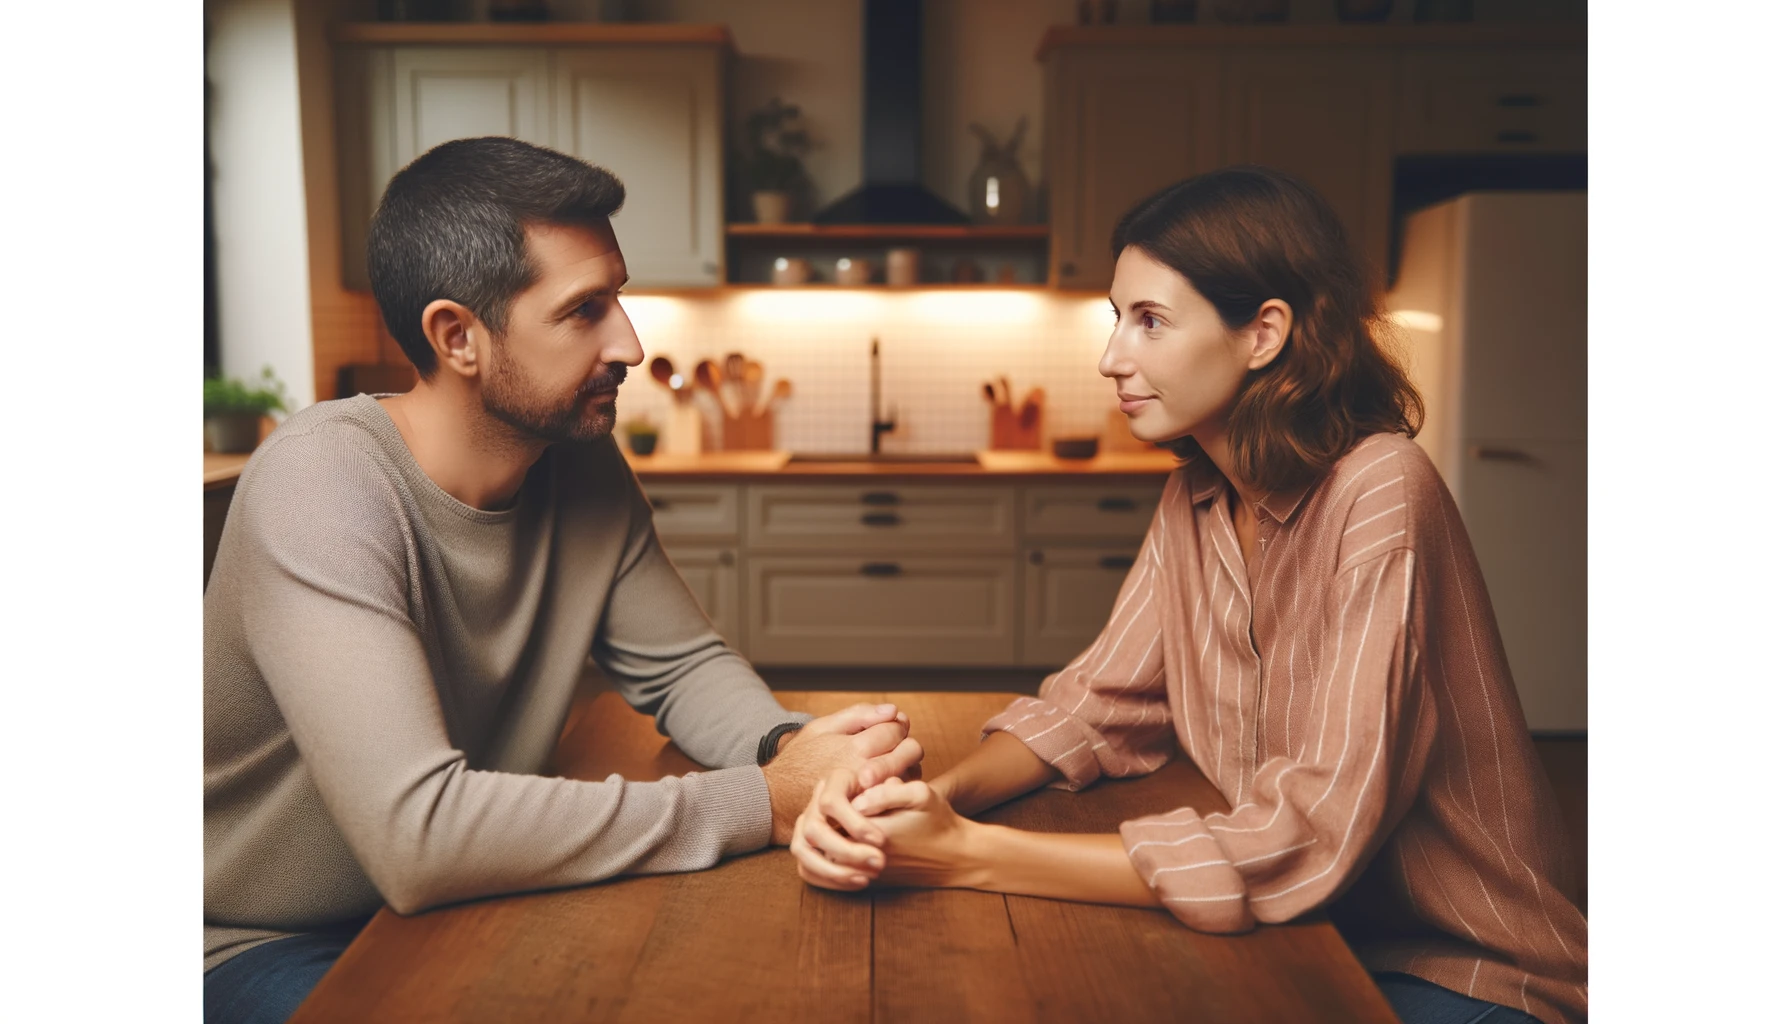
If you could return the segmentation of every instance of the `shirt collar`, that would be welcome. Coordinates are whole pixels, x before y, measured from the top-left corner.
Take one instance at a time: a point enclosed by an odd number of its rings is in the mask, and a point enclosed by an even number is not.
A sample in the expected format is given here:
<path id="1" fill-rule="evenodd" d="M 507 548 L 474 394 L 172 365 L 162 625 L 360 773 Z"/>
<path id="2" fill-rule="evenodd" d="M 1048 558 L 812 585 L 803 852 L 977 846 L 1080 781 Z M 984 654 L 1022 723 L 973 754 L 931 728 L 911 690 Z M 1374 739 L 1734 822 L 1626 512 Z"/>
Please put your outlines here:
<path id="1" fill-rule="evenodd" d="M 1190 503 L 1196 505 L 1214 498 L 1227 483 L 1224 477 L 1210 461 L 1202 458 L 1183 467 L 1186 477 Z M 1287 521 L 1301 505 L 1312 489 L 1314 480 L 1307 483 L 1266 495 L 1258 505 L 1281 525 L 1285 525 Z"/>

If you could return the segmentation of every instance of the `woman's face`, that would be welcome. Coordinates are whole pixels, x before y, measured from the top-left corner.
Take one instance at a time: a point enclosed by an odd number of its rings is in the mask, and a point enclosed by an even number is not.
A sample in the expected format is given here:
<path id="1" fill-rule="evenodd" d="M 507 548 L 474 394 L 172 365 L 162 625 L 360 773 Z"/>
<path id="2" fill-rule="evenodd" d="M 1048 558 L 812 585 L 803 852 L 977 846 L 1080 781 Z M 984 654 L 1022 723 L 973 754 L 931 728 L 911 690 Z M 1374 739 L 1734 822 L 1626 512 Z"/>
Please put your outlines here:
<path id="1" fill-rule="evenodd" d="M 1199 439 L 1219 434 L 1249 370 L 1268 363 L 1275 353 L 1258 361 L 1259 333 L 1251 324 L 1237 331 L 1228 328 L 1213 305 L 1179 273 L 1159 263 L 1135 247 L 1127 247 L 1119 256 L 1109 297 L 1118 318 L 1098 368 L 1101 374 L 1115 380 L 1122 410 L 1129 417 L 1131 433 L 1142 441 L 1163 442 L 1194 434 Z"/>

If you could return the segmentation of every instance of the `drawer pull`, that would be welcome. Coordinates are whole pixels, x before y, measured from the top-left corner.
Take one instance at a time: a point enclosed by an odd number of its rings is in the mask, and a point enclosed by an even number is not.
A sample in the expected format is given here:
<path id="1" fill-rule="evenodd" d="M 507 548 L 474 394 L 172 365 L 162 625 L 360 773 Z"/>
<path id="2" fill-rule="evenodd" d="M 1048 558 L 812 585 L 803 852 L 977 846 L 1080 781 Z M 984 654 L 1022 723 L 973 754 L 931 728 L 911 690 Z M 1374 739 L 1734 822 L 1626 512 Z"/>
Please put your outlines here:
<path id="1" fill-rule="evenodd" d="M 862 525 L 877 527 L 891 527 L 899 525 L 901 521 L 900 517 L 893 513 L 866 513 L 861 516 Z"/>
<path id="2" fill-rule="evenodd" d="M 862 575 L 874 577 L 887 577 L 899 575 L 901 571 L 900 565 L 896 563 L 880 562 L 872 562 L 861 565 L 860 570 Z"/>
<path id="3" fill-rule="evenodd" d="M 1496 135 L 1496 141 L 1502 143 L 1533 143 L 1537 141 L 1537 136 L 1535 132 L 1522 130 L 1499 131 Z"/>
<path id="4" fill-rule="evenodd" d="M 895 492 L 865 492 L 861 497 L 861 503 L 868 505 L 888 506 L 899 504 L 901 498 Z"/>
<path id="5" fill-rule="evenodd" d="M 1541 106 L 1543 101 L 1540 97 L 1533 94 L 1508 94 L 1500 96 L 1496 99 L 1496 106 L 1508 108 L 1529 108 Z"/>
<path id="6" fill-rule="evenodd" d="M 1105 497 L 1098 500 L 1097 507 L 1100 511 L 1111 512 L 1131 512 L 1136 510 L 1138 504 L 1133 499 L 1124 497 Z"/>
<path id="7" fill-rule="evenodd" d="M 1480 460 L 1520 463 L 1533 463 L 1538 460 L 1529 453 L 1519 449 L 1475 446 L 1471 450 L 1472 456 Z"/>
<path id="8" fill-rule="evenodd" d="M 1098 564 L 1101 568 L 1111 570 L 1127 570 L 1131 568 L 1135 560 L 1133 556 L 1112 555 L 1100 557 Z"/>
<path id="9" fill-rule="evenodd" d="M 1037 565 L 1043 564 L 1044 560 L 1044 555 L 1042 551 L 1038 550 L 1031 550 L 1028 555 L 1028 560 L 1030 564 Z"/>
<path id="10" fill-rule="evenodd" d="M 655 511 L 665 511 L 671 508 L 671 503 L 665 499 L 659 498 L 649 498 L 650 506 Z"/>
<path id="11" fill-rule="evenodd" d="M 735 556 L 733 552 L 725 550 L 719 553 L 718 558 L 719 563 L 723 566 L 733 566 L 735 563 Z"/>

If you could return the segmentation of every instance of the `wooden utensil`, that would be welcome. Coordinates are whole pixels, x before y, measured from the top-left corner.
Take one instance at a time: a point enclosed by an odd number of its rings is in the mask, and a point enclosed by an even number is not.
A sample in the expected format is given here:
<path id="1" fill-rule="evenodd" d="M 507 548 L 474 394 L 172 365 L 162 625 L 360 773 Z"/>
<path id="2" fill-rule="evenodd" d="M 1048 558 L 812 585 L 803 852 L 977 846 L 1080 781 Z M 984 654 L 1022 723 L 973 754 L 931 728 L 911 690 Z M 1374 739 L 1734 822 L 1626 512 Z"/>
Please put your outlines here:
<path id="1" fill-rule="evenodd" d="M 721 386 L 724 392 L 732 401 L 733 415 L 738 415 L 741 408 L 740 397 L 740 383 L 744 377 L 745 358 L 737 351 L 725 355 L 722 365 Z"/>
<path id="2" fill-rule="evenodd" d="M 676 375 L 674 367 L 669 358 L 662 356 L 655 356 L 650 363 L 650 375 L 658 382 L 676 395 L 677 390 L 672 383 L 672 378 Z"/>
<path id="3" fill-rule="evenodd" d="M 712 395 L 721 407 L 725 415 L 732 414 L 721 387 L 720 374 L 716 363 L 709 359 L 703 359 L 697 365 L 695 372 L 697 386 Z"/>
<path id="4" fill-rule="evenodd" d="M 1015 411 L 1013 403 L 1011 385 L 1009 379 L 1004 375 L 997 378 L 999 386 L 999 400 L 1001 405 L 1011 413 Z"/>
<path id="5" fill-rule="evenodd" d="M 741 383 L 742 395 L 742 409 L 747 410 L 762 410 L 759 399 L 765 373 L 763 365 L 755 360 L 747 360 L 743 368 L 743 378 Z"/>
<path id="6" fill-rule="evenodd" d="M 783 405 L 792 396 L 793 388 L 789 380 L 780 378 L 775 384 L 765 405 L 759 412 L 768 413 Z"/>
<path id="7" fill-rule="evenodd" d="M 982 386 L 982 391 L 986 400 L 993 406 L 997 401 L 995 389 L 992 384 L 985 382 Z"/>

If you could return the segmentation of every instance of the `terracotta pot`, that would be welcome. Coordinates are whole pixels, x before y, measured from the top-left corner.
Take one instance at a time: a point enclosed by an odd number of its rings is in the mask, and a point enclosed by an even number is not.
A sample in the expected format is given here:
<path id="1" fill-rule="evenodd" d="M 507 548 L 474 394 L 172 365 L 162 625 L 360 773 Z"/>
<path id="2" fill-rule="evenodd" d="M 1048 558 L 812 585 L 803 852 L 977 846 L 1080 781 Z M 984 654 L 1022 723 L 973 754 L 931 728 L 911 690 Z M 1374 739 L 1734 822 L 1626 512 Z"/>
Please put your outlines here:
<path id="1" fill-rule="evenodd" d="M 789 222 L 791 199 L 789 193 L 780 191 L 757 191 L 752 194 L 752 202 L 757 222 L 764 224 L 780 224 Z"/>
<path id="2" fill-rule="evenodd" d="M 204 422 L 205 438 L 212 451 L 219 453 L 245 453 L 253 451 L 259 442 L 262 416 L 254 414 L 223 414 L 205 418 Z"/>
<path id="3" fill-rule="evenodd" d="M 652 455 L 656 447 L 658 439 L 658 434 L 628 434 L 627 439 L 630 448 L 634 454 L 641 456 L 648 456 Z"/>

